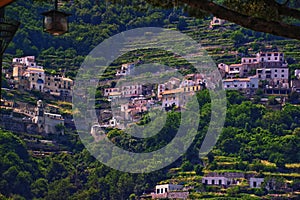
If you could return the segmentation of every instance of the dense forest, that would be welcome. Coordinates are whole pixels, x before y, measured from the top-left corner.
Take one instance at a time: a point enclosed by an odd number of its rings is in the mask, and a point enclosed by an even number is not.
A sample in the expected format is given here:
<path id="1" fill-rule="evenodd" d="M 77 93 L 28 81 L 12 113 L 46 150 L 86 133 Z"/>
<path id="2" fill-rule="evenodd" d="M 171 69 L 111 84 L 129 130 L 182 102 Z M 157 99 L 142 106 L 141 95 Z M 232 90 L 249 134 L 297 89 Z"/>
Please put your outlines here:
<path id="1" fill-rule="evenodd" d="M 259 172 L 283 172 L 287 170 L 286 163 L 299 163 L 300 133 L 300 108 L 289 104 L 285 104 L 282 111 L 270 109 L 265 106 L 250 102 L 237 92 L 227 92 L 228 104 L 226 123 L 217 145 L 209 155 L 209 162 L 199 159 L 198 152 L 206 129 L 207 123 L 210 119 L 210 98 L 207 89 L 197 93 L 198 101 L 201 106 L 200 114 L 202 118 L 195 141 L 186 154 L 170 166 L 155 172 L 144 174 L 129 174 L 110 169 L 93 158 L 87 150 L 78 145 L 79 141 L 69 141 L 68 147 L 72 154 L 61 153 L 42 158 L 33 158 L 27 152 L 26 146 L 22 140 L 12 133 L 1 130 L 0 138 L 1 174 L 0 190 L 2 195 L 18 199 L 26 198 L 47 199 L 127 199 L 136 195 L 140 195 L 144 192 L 154 187 L 156 183 L 170 177 L 169 170 L 173 167 L 180 167 L 185 171 L 197 170 L 205 162 L 206 168 L 211 170 L 224 169 L 224 166 L 217 164 L 213 157 L 222 156 L 235 157 L 238 161 L 231 169 L 246 171 L 249 170 Z M 173 111 L 168 114 L 168 119 L 163 134 L 159 134 L 139 145 L 138 141 L 119 131 L 111 130 L 108 134 L 110 140 L 132 151 L 139 150 L 141 145 L 150 146 L 154 149 L 159 148 L 167 143 L 176 129 L 173 122 L 181 116 L 179 112 Z M 260 163 L 259 160 L 265 160 L 275 164 L 274 166 L 266 166 Z M 71 137 L 67 135 L 60 138 Z"/>

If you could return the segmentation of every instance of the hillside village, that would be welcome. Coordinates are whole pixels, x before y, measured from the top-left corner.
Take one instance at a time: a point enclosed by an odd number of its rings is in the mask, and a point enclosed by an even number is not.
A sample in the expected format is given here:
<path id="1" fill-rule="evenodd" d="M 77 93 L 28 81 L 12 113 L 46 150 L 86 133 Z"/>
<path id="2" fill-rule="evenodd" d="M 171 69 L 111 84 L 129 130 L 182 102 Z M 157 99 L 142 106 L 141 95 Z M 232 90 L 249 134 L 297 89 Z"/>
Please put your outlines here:
<path id="1" fill-rule="evenodd" d="M 143 115 L 151 109 L 168 110 L 172 109 L 179 110 L 184 108 L 188 102 L 190 97 L 197 92 L 206 88 L 206 75 L 200 74 L 187 74 L 182 80 L 174 76 L 164 83 L 145 86 L 137 83 L 118 87 L 110 88 L 104 87 L 102 96 L 119 110 L 106 122 L 102 122 L 99 118 L 100 125 L 95 125 L 91 127 L 91 135 L 97 135 L 97 131 L 102 130 L 102 128 L 113 128 L 124 129 L 130 124 L 139 122 Z M 262 91 L 265 96 L 275 95 L 282 98 L 277 100 L 279 104 L 287 101 L 291 92 L 299 93 L 300 89 L 299 69 L 295 71 L 296 80 L 290 80 L 288 64 L 285 61 L 283 52 L 258 52 L 254 57 L 241 57 L 241 63 L 228 65 L 224 63 L 219 63 L 218 66 L 219 71 L 223 78 L 222 82 L 225 90 L 237 90 L 242 92 L 246 97 L 251 98 L 256 95 L 258 90 Z M 45 74 L 43 67 L 37 65 L 33 56 L 18 58 L 14 58 L 12 62 L 12 73 L 7 72 L 6 75 L 11 85 L 12 89 L 32 91 L 37 91 L 54 96 L 58 101 L 62 97 L 71 97 L 73 84 L 73 80 L 67 78 L 62 75 L 51 75 Z M 9 107 L 26 117 L 20 120 L 14 119 L 18 123 L 24 124 L 24 128 L 18 129 L 15 125 L 11 125 L 12 119 L 8 116 L 2 115 L 3 122 L 11 122 L 9 123 L 4 123 L 4 128 L 16 131 L 27 131 L 31 133 L 44 134 L 64 134 L 64 129 L 65 125 L 63 116 L 57 113 L 57 111 L 53 113 L 46 111 L 44 103 L 39 99 L 35 107 L 30 107 L 26 106 L 14 108 L 14 102 L 9 102 L 3 99 L 2 107 Z M 261 188 L 267 188 L 267 190 L 274 190 L 291 191 L 290 187 L 286 183 L 280 182 L 273 178 L 268 178 L 265 180 L 261 174 L 247 174 L 239 172 L 228 172 L 224 173 L 208 172 L 203 177 L 201 181 L 205 185 L 215 185 L 221 188 L 228 188 L 241 185 L 244 185 L 250 189 Z M 165 198 L 186 199 L 189 195 L 189 191 L 194 188 L 170 182 L 166 184 L 157 185 L 151 193 L 142 195 L 140 199 L 156 199 Z M 139 67 L 134 62 L 122 65 L 115 75 L 120 80 L 130 76 L 135 67 Z M 122 99 L 127 99 L 126 103 L 122 103 Z"/>
<path id="2" fill-rule="evenodd" d="M 95 135 L 100 131 L 113 128 L 122 129 L 139 122 L 148 111 L 155 109 L 166 111 L 179 111 L 185 108 L 191 98 L 194 94 L 207 88 L 208 77 L 201 73 L 185 74 L 182 79 L 176 77 L 172 77 L 164 83 L 145 85 L 135 82 L 125 85 L 119 85 L 112 87 L 104 81 L 98 83 L 101 90 L 101 100 L 111 105 L 111 107 L 99 108 L 99 121 L 90 127 L 90 134 Z M 294 190 L 290 180 L 291 176 L 283 171 L 283 176 L 277 176 L 271 173 L 252 170 L 247 172 L 239 170 L 220 170 L 208 169 L 204 167 L 198 172 L 191 171 L 181 172 L 175 168 L 170 169 L 178 172 L 169 179 L 161 182 L 139 197 L 141 199 L 194 199 L 213 196 L 223 197 L 229 191 L 234 193 L 236 188 L 245 193 L 263 195 L 269 192 L 278 191 L 270 196 L 274 198 L 284 194 L 293 195 L 299 195 L 299 189 Z M 258 51 L 251 57 L 241 57 L 241 62 L 233 64 L 217 63 L 217 67 L 222 77 L 223 90 L 235 90 L 241 92 L 248 100 L 271 106 L 275 104 L 274 109 L 279 109 L 287 102 L 294 104 L 299 104 L 299 98 L 291 99 L 292 94 L 300 95 L 300 69 L 295 70 L 292 78 L 284 52 L 272 51 Z M 8 130 L 40 135 L 47 137 L 54 135 L 59 137 L 69 130 L 76 130 L 70 113 L 62 113 L 59 107 L 40 99 L 33 104 L 13 101 L 3 98 L 1 102 L 1 108 L 8 111 L 1 116 L 1 126 Z M 72 91 L 75 81 L 61 73 L 54 74 L 46 73 L 45 69 L 37 64 L 34 55 L 17 58 L 13 58 L 10 69 L 5 70 L 5 76 L 9 84 L 8 90 L 16 90 L 29 93 L 33 92 L 53 98 L 53 102 L 58 102 L 69 109 L 72 101 Z M 122 63 L 115 72 L 115 80 L 121 81 L 131 74 L 139 65 L 134 62 Z M 51 154 L 51 150 L 60 148 L 45 148 L 45 150 L 33 151 L 32 155 L 39 157 L 44 157 Z M 210 30 L 217 26 L 222 26 L 226 21 L 214 17 L 209 26 Z M 222 157 L 216 157 L 217 163 L 232 163 Z M 300 178 L 297 170 L 292 174 L 293 178 Z M 52 140 L 42 142 L 47 146 Z M 202 188 L 194 182 L 202 183 Z M 109 108 L 115 108 L 113 113 Z M 232 162 L 236 164 L 237 160 Z M 192 184 L 188 184 L 190 180 Z"/>

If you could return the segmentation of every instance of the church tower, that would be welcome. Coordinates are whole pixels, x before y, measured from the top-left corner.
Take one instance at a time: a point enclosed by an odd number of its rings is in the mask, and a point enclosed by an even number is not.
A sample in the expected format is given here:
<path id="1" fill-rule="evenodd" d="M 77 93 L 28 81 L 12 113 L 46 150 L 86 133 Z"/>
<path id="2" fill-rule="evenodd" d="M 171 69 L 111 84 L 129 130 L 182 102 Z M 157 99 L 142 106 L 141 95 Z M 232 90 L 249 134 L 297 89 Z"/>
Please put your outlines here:
<path id="1" fill-rule="evenodd" d="M 44 110 L 44 105 L 42 101 L 43 100 L 39 100 L 38 102 L 37 100 L 37 104 L 35 116 L 36 116 L 35 119 L 36 117 L 35 121 L 38 126 L 39 132 L 43 132 L 45 127 L 45 123 Z"/>

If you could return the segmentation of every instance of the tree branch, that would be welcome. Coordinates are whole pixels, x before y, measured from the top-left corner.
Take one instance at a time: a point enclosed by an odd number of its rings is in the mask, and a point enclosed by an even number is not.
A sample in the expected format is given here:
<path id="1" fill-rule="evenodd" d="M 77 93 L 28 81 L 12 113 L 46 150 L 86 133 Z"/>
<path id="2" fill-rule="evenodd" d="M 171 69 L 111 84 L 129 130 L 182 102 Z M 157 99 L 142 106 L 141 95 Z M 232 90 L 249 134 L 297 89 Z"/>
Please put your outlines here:
<path id="1" fill-rule="evenodd" d="M 219 18 L 227 20 L 235 23 L 247 28 L 251 29 L 255 31 L 268 33 L 284 37 L 300 40 L 300 27 L 298 26 L 288 24 L 274 21 L 269 21 L 259 18 L 249 16 L 241 14 L 237 12 L 224 7 L 220 5 L 214 3 L 207 0 L 180 0 L 184 3 L 193 8 L 196 8 L 210 13 Z M 294 15 L 298 16 L 298 12 Z M 285 12 L 290 9 L 288 9 L 283 11 Z"/>

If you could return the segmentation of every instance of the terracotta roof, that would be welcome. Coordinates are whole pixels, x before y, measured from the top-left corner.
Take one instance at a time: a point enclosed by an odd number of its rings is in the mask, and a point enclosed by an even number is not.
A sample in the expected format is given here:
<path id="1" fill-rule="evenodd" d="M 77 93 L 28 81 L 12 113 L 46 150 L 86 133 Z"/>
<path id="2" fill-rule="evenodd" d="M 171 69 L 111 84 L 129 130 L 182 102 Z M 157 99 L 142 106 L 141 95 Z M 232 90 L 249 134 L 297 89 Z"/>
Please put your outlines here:
<path id="1" fill-rule="evenodd" d="M 232 64 L 229 66 L 243 66 L 243 64 Z"/>
<path id="2" fill-rule="evenodd" d="M 43 69 L 35 68 L 29 68 L 27 69 L 31 71 L 44 72 L 44 70 Z"/>
<path id="3" fill-rule="evenodd" d="M 167 90 L 162 93 L 164 95 L 169 94 L 182 93 L 183 92 L 183 88 L 176 88 L 178 89 Z"/>
<path id="4" fill-rule="evenodd" d="M 250 78 L 239 78 L 235 79 L 225 79 L 222 81 L 227 82 L 232 82 L 236 81 L 239 82 L 246 81 L 250 81 Z"/>

